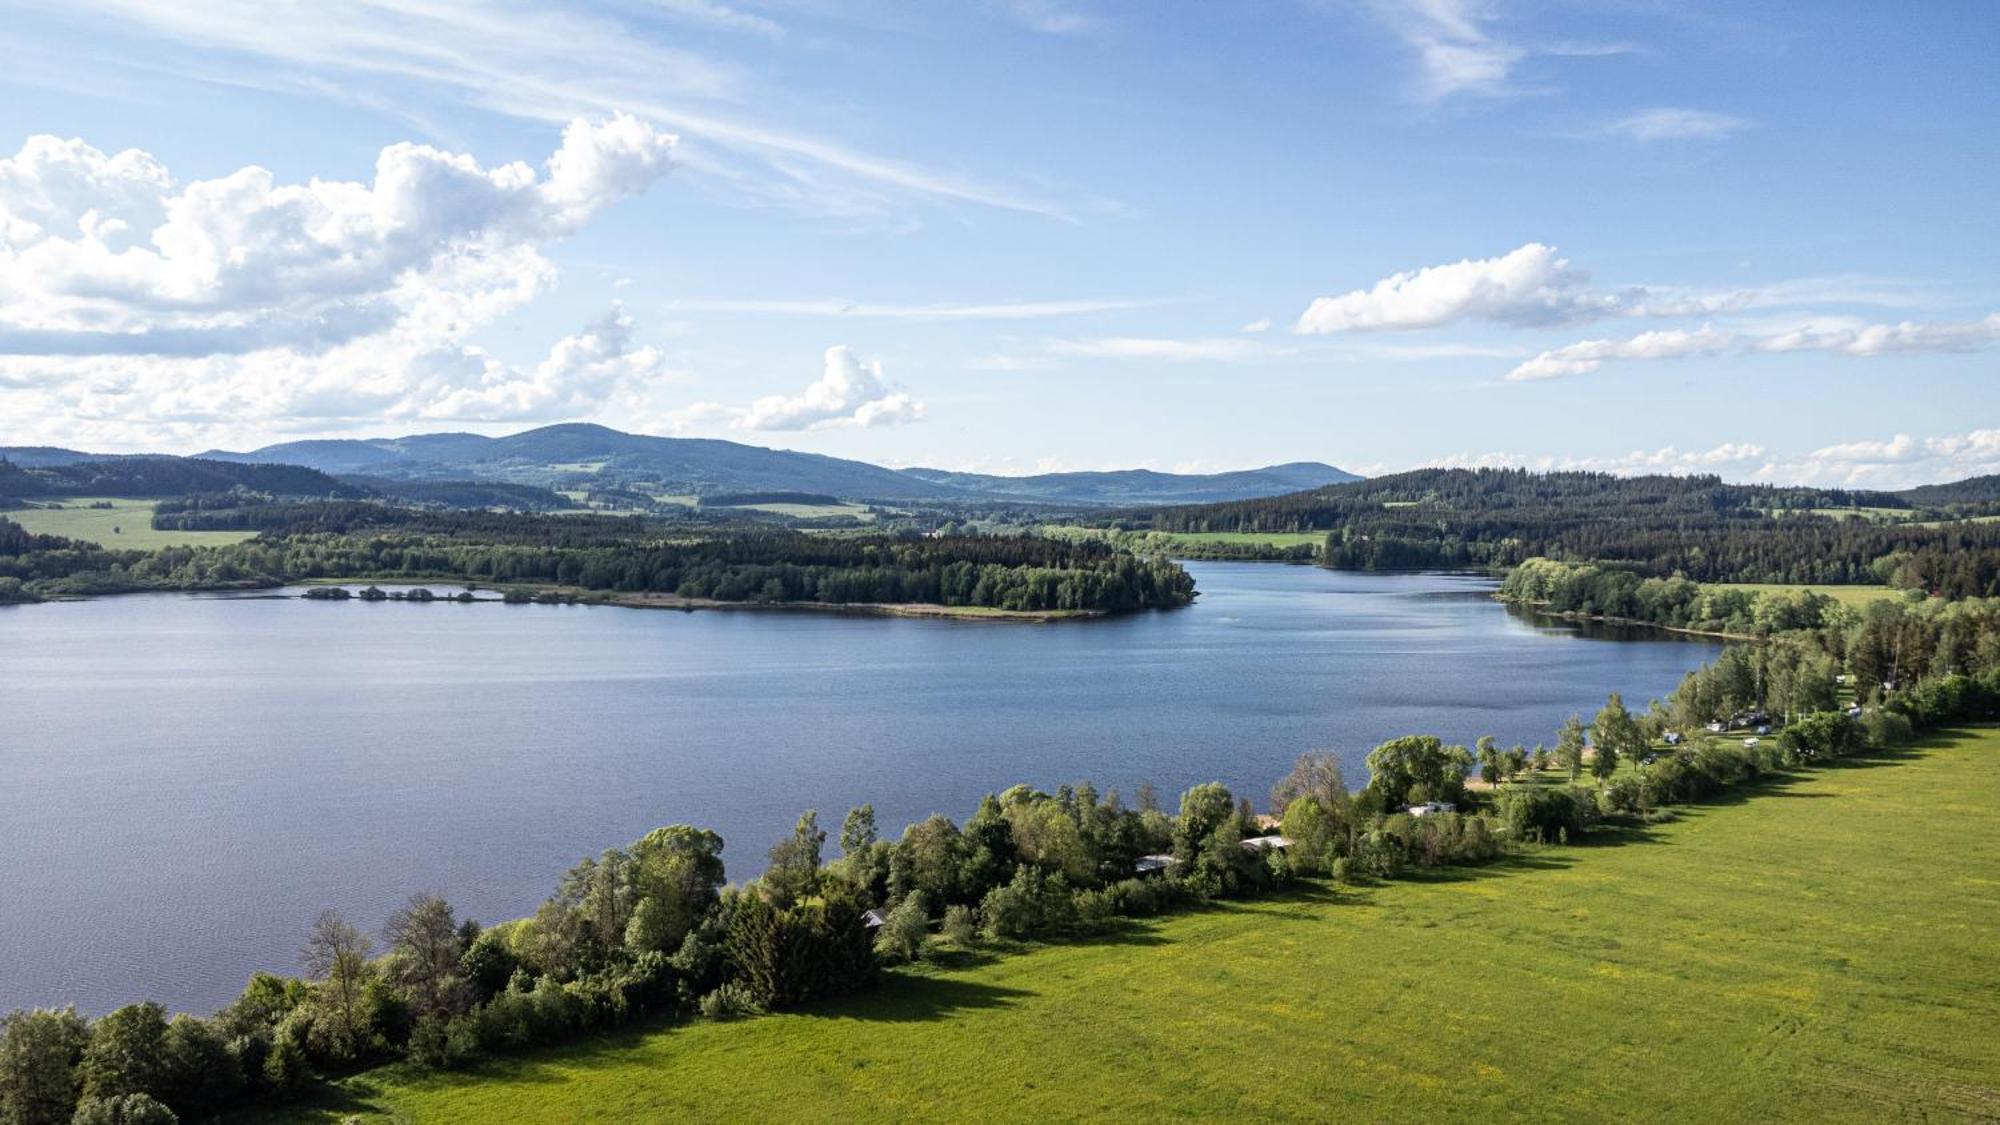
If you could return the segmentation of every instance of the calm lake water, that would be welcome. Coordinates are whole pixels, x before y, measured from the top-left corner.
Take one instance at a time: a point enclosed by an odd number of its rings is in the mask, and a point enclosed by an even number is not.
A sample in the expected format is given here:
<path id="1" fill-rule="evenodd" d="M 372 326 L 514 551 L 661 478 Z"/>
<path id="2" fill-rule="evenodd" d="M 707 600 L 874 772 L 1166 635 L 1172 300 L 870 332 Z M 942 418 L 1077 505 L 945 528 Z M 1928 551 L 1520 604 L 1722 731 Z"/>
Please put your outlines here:
<path id="1" fill-rule="evenodd" d="M 1167 801 L 1188 785 L 1215 778 L 1259 800 L 1302 750 L 1335 749 L 1359 784 L 1368 748 L 1404 732 L 1549 743 L 1563 715 L 1592 710 L 1612 688 L 1641 706 L 1715 651 L 1707 642 L 1661 637 L 1616 640 L 1523 620 L 1489 599 L 1490 582 L 1443 575 L 1371 576 L 1287 565 L 1191 563 L 1203 595 L 1193 608 L 1104 621 L 1027 626 L 732 610 L 688 613 L 583 607 L 326 602 L 205 595 L 150 595 L 0 609 L 0 1010 L 71 1002 L 96 1013 L 142 997 L 201 1013 L 229 1002 L 254 968 L 291 971 L 311 917 L 330 905 L 370 929 L 412 891 L 440 890 L 466 915 L 491 922 L 531 912 L 572 862 L 671 822 L 694 822 L 722 833 L 733 878 L 755 875 L 767 848 L 809 806 L 834 836 L 848 807 L 871 800 L 887 833 L 937 810 L 962 821 L 983 794 L 1023 780 L 1044 788 L 1085 778 L 1126 793 L 1149 780 Z"/>

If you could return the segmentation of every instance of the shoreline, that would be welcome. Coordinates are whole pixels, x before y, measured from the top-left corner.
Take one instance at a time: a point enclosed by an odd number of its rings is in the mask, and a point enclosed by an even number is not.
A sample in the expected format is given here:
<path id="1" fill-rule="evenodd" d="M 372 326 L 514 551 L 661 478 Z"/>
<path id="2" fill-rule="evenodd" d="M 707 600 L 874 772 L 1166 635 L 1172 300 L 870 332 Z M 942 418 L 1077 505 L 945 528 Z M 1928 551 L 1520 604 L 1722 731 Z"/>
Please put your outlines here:
<path id="1" fill-rule="evenodd" d="M 528 584 L 466 582 L 461 578 L 423 579 L 400 576 L 371 578 L 305 579 L 288 582 L 284 586 L 338 586 L 433 587 L 448 585 L 464 589 L 505 594 L 511 591 L 556 595 L 563 604 L 596 605 L 638 609 L 690 612 L 701 610 L 757 610 L 976 622 L 983 621 L 1035 624 L 1108 618 L 1129 611 L 1081 610 L 1009 610 L 991 607 L 945 605 L 929 603 L 835 603 L 798 601 L 764 602 L 695 598 L 663 592 L 610 592 Z M 478 601 L 508 603 L 489 597 Z M 304 595 L 279 595 L 303 599 Z M 442 595 L 437 601 L 451 601 Z"/>
<path id="2" fill-rule="evenodd" d="M 927 603 L 838 603 L 791 601 L 781 602 L 737 602 L 700 598 L 690 598 L 675 594 L 641 592 L 586 599 L 579 598 L 579 602 L 617 606 L 626 608 L 681 611 L 741 609 L 823 613 L 867 616 L 941 619 L 959 621 L 998 621 L 1022 623 L 1048 623 L 1060 621 L 1099 619 L 1115 615 L 1109 610 L 1008 610 L 990 607 L 956 606 Z"/>
<path id="3" fill-rule="evenodd" d="M 1759 642 L 1768 638 L 1752 634 L 1731 633 L 1724 631 L 1671 626 L 1630 618 L 1600 614 L 1586 614 L 1573 611 L 1554 611 L 1546 608 L 1549 603 L 1506 598 L 1496 593 L 1493 599 L 1504 605 L 1524 607 L 1548 617 L 1569 621 L 1659 630 L 1665 632 L 1731 641 Z"/>

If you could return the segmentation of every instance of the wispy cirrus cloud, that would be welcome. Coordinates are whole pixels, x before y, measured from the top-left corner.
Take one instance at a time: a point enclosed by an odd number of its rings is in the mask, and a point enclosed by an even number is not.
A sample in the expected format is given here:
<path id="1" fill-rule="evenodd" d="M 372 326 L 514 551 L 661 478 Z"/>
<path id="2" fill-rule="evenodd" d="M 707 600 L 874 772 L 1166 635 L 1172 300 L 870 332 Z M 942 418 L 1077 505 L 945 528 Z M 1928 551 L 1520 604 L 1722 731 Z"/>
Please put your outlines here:
<path id="1" fill-rule="evenodd" d="M 1716 111 L 1681 107 L 1654 107 L 1637 111 L 1617 119 L 1606 126 L 1604 132 L 1642 142 L 1685 140 L 1718 140 L 1727 138 L 1752 127 L 1754 122 L 1738 115 Z"/>
<path id="2" fill-rule="evenodd" d="M 1758 332 L 1720 330 L 1706 325 L 1698 330 L 1667 330 L 1642 333 L 1628 338 L 1588 340 L 1543 352 L 1510 370 L 1504 378 L 1509 382 L 1525 382 L 1596 373 L 1605 362 L 1673 359 L 1696 355 L 1814 352 L 1861 358 L 1893 354 L 1972 352 L 2000 344 L 2000 312 L 1974 321 L 1871 323 L 1851 318 L 1816 318 L 1788 328 Z"/>
<path id="3" fill-rule="evenodd" d="M 1072 35 L 1089 31 L 1098 26 L 1098 19 L 1075 4 L 1059 2 L 1055 0 L 991 0 L 995 8 L 1011 21 L 1030 30 L 1049 35 Z"/>
<path id="4" fill-rule="evenodd" d="M 645 22 L 652 17 L 781 39 L 783 27 L 767 16 L 708 0 L 664 0 L 660 4 L 598 9 L 436 0 L 418 4 L 340 0 L 288 8 L 281 19 L 255 0 L 220 0 L 199 4 L 156 4 L 139 0 L 80 0 L 68 10 L 106 30 L 136 30 L 147 38 L 201 49 L 203 79 L 226 67 L 227 82 L 320 94 L 350 89 L 357 98 L 382 100 L 382 90 L 364 87 L 413 83 L 474 107 L 528 120 L 559 123 L 575 117 L 627 113 L 683 134 L 682 159 L 689 169 L 728 190 L 787 205 L 843 213 L 886 212 L 896 200 L 969 204 L 1072 220 L 1077 209 L 1040 192 L 857 149 L 825 136 L 772 123 L 765 107 L 777 102 L 754 69 L 671 43 Z"/>
<path id="5" fill-rule="evenodd" d="M 1419 70 L 1412 94 L 1421 101 L 1436 102 L 1457 97 L 1497 98 L 1541 91 L 1520 81 L 1518 71 L 1522 63 L 1535 57 L 1590 58 L 1629 53 L 1633 48 L 1626 43 L 1547 39 L 1503 30 L 1497 5 L 1487 0 L 1368 0 L 1367 10 L 1415 54 Z"/>
<path id="6" fill-rule="evenodd" d="M 1151 360 L 1178 362 L 1239 361 L 1270 356 L 1281 351 L 1259 341 L 1230 337 L 1194 338 L 1109 337 L 1052 341 L 1045 349 L 1052 354 L 1085 358 Z"/>
<path id="7" fill-rule="evenodd" d="M 1018 320 L 1069 317 L 1107 312 L 1138 310 L 1179 303 L 1180 298 L 1094 298 L 1059 300 L 913 304 L 864 302 L 837 298 L 772 299 L 687 298 L 672 302 L 673 309 L 711 312 L 922 321 L 991 320 Z"/>
<path id="8" fill-rule="evenodd" d="M 1492 96 L 1508 92 L 1508 81 L 1516 64 L 1528 53 L 1523 48 L 1496 36 L 1489 28 L 1490 17 L 1485 5 L 1465 0 L 1371 0 L 1370 11 L 1416 54 L 1419 67 L 1418 96 L 1428 101 L 1459 95 Z"/>

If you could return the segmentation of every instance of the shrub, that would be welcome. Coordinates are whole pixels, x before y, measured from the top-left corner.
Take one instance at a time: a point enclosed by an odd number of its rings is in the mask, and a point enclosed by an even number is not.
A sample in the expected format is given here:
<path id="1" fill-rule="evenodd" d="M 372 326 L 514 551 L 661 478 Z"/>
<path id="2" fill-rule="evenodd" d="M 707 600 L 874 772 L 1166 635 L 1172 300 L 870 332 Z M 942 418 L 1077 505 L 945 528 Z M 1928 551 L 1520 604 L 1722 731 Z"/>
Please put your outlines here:
<path id="1" fill-rule="evenodd" d="M 1615 778 L 1605 785 L 1598 795 L 1598 804 L 1606 815 L 1629 814 L 1638 812 L 1644 798 L 1643 786 L 1639 778 L 1629 775 Z"/>
<path id="2" fill-rule="evenodd" d="M 510 979 L 520 966 L 518 958 L 508 943 L 508 933 L 496 928 L 483 931 L 460 955 L 459 972 L 472 989 L 476 1000 L 487 1000 L 507 987 Z"/>
<path id="3" fill-rule="evenodd" d="M 732 981 L 724 983 L 702 997 L 699 1002 L 699 1011 L 703 1017 L 718 1020 L 730 1019 L 759 1014 L 761 1010 L 750 990 L 741 984 Z"/>
<path id="4" fill-rule="evenodd" d="M 1805 715 L 1786 728 L 1780 739 L 1780 744 L 1792 759 L 1808 761 L 1843 756 L 1862 748 L 1862 734 L 1857 724 L 1844 713 L 1827 711 Z"/>
<path id="5" fill-rule="evenodd" d="M 173 1111 L 159 1101 L 144 1093 L 132 1093 L 115 1097 L 84 1099 L 71 1119 L 72 1125 L 177 1125 L 179 1118 Z"/>
<path id="6" fill-rule="evenodd" d="M 279 1035 L 274 1038 L 261 1067 L 261 1075 L 264 1085 L 277 1097 L 282 1099 L 291 1097 L 304 1087 L 311 1076 L 306 1054 L 295 1035 Z"/>
<path id="7" fill-rule="evenodd" d="M 1511 839 L 1547 843 L 1582 832 L 1588 825 L 1585 809 L 1595 812 L 1594 803 L 1589 803 L 1589 792 L 1572 787 L 1556 788 L 1533 787 L 1506 790 L 1497 802 L 1497 812 L 1503 832 Z M 1576 799 L 1580 793 L 1585 801 Z"/>
<path id="8" fill-rule="evenodd" d="M 1042 878 L 1039 872 L 1027 865 L 1016 869 L 1014 878 L 1008 883 L 990 890 L 982 901 L 979 912 L 984 921 L 985 934 L 990 938 L 1018 940 L 1034 932 L 1041 922 L 1039 898 L 1042 887 Z"/>
<path id="9" fill-rule="evenodd" d="M 452 1056 L 451 1026 L 462 1021 L 449 1020 L 438 1013 L 428 1013 L 418 1019 L 412 1030 L 407 1049 L 410 1059 L 421 1066 L 437 1069 L 449 1069 L 459 1061 Z"/>
<path id="10" fill-rule="evenodd" d="M 1102 890 L 1082 890 L 1073 896 L 1075 918 L 1078 925 L 1085 930 L 1102 929 L 1117 914 L 1116 901 L 1110 892 Z"/>
<path id="11" fill-rule="evenodd" d="M 877 930 L 874 940 L 874 950 L 892 963 L 913 960 L 920 954 L 928 934 L 928 901 L 923 891 L 913 891 L 886 915 L 885 923 Z"/>
<path id="12" fill-rule="evenodd" d="M 1861 720 L 1866 745 L 1877 750 L 1887 750 L 1907 745 L 1914 737 L 1914 726 L 1907 715 L 1881 708 L 1875 708 L 1868 711 Z"/>
<path id="13" fill-rule="evenodd" d="M 970 949 L 978 943 L 978 926 L 976 914 L 972 908 L 962 905 L 954 905 L 946 909 L 943 921 L 942 931 L 945 938 L 961 949 Z"/>

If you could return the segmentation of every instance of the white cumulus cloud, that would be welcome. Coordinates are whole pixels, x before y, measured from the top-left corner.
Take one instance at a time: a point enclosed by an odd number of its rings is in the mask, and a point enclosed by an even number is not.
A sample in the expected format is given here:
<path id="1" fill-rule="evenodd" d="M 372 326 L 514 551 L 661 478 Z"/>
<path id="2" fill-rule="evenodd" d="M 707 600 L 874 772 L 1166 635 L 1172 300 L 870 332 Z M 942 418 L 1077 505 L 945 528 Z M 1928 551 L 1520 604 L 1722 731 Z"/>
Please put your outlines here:
<path id="1" fill-rule="evenodd" d="M 2000 312 L 1974 321 L 1870 323 L 1849 318 L 1821 318 L 1769 332 L 1725 331 L 1704 325 L 1701 329 L 1652 331 L 1627 338 L 1588 340 L 1543 352 L 1508 371 L 1505 381 L 1519 382 L 1595 373 L 1604 362 L 1670 359 L 1696 354 L 1816 352 L 1862 358 L 1894 354 L 1969 352 L 2000 344 Z"/>
<path id="2" fill-rule="evenodd" d="M 1757 471 L 1758 479 L 1836 487 L 1896 489 L 2000 473 L 2000 429 L 1978 429 L 1966 433 L 1917 438 L 1903 432 L 1884 439 L 1866 439 L 1829 445 L 1799 457 L 1774 459 Z"/>
<path id="3" fill-rule="evenodd" d="M 424 417 L 446 419 L 497 420 L 547 420 L 591 412 L 622 390 L 654 385 L 677 378 L 660 349 L 632 345 L 633 321 L 620 303 L 614 303 L 606 314 L 577 333 L 558 340 L 546 358 L 530 369 L 515 369 L 480 353 L 468 353 L 480 362 L 479 382 L 454 388 L 421 409 Z"/>
<path id="4" fill-rule="evenodd" d="M 1735 342 L 1732 334 L 1704 326 L 1697 330 L 1674 329 L 1650 331 L 1625 339 L 1600 339 L 1584 341 L 1542 353 L 1515 367 L 1504 377 L 1509 382 L 1533 381 L 1595 372 L 1606 360 L 1664 359 L 1723 351 Z"/>
<path id="5" fill-rule="evenodd" d="M 37 136 L 0 163 L 0 412 L 21 426 L 67 418 L 108 445 L 145 444 L 177 434 L 337 429 L 348 422 L 401 418 L 512 419 L 562 416 L 596 409 L 620 390 L 670 375 L 659 352 L 631 345 L 632 322 L 620 308 L 553 347 L 545 361 L 518 370 L 469 342 L 470 333 L 535 299 L 556 275 L 542 248 L 580 229 L 606 207 L 643 191 L 668 169 L 674 139 L 629 116 L 571 123 L 541 169 L 519 162 L 484 168 L 474 157 L 410 143 L 383 148 L 371 180 L 285 183 L 254 165 L 217 178 L 179 183 L 158 160 L 136 149 L 110 155 L 82 141 Z"/>
<path id="6" fill-rule="evenodd" d="M 571 234 L 612 202 L 641 192 L 666 170 L 673 139 L 628 116 L 597 124 L 574 121 L 542 174 L 521 162 L 485 169 L 474 158 L 409 143 L 383 148 L 371 183 L 316 180 L 280 185 L 270 171 L 251 165 L 225 176 L 177 186 L 162 164 L 141 151 L 106 154 L 80 141 L 35 136 L 0 166 L 0 331 L 66 341 L 63 352 L 85 351 L 96 337 L 111 351 L 142 350 L 145 334 L 203 331 L 210 351 L 229 350 L 228 330 L 243 330 L 246 343 L 269 346 L 288 330 L 310 343 L 331 321 L 366 327 L 421 298 L 423 291 L 473 279 L 490 289 L 494 256 Z M 545 263 L 533 254 L 509 261 L 510 282 L 534 288 Z M 7 351 L 30 352 L 21 335 L 10 337 Z"/>
<path id="7" fill-rule="evenodd" d="M 852 426 L 892 425 L 918 421 L 924 416 L 924 405 L 884 376 L 880 362 L 863 362 L 845 345 L 827 348 L 821 377 L 796 395 L 772 395 L 759 398 L 737 417 L 734 424 L 741 429 L 791 431 Z"/>
<path id="8" fill-rule="evenodd" d="M 1575 269 L 1550 246 L 1533 241 L 1499 257 L 1467 260 L 1393 274 L 1369 288 L 1314 300 L 1296 323 L 1296 333 L 1325 334 L 1347 331 L 1426 329 L 1472 318 L 1519 325 L 1560 323 L 1610 314 L 1621 307 L 1618 297 L 1592 289 L 1585 274 Z"/>

